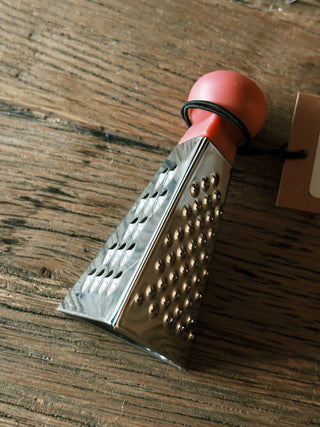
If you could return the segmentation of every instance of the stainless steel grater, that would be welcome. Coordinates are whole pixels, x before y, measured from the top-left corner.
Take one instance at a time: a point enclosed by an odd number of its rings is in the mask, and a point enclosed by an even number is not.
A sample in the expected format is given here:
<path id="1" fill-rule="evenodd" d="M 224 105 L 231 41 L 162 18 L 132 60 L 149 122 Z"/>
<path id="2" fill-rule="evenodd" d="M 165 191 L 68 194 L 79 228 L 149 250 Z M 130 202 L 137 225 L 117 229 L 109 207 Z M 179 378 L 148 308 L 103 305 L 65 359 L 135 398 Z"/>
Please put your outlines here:
<path id="1" fill-rule="evenodd" d="M 194 338 L 194 329 L 199 307 L 208 273 L 208 264 L 212 253 L 232 168 L 231 164 L 205 134 L 185 141 L 174 148 L 139 198 L 58 308 L 61 312 L 85 318 L 98 324 L 107 330 L 133 343 L 170 363 L 180 366 L 186 365 L 191 344 Z"/>

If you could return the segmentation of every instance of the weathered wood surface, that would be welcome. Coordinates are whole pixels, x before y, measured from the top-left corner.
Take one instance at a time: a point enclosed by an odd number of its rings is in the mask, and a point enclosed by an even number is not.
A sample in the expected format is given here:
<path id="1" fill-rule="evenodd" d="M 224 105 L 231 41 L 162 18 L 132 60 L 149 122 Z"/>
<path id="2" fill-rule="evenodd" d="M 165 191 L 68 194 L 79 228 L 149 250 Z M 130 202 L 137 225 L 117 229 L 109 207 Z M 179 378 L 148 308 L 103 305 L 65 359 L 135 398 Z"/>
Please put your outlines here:
<path id="1" fill-rule="evenodd" d="M 274 207 L 282 164 L 268 156 L 238 157 L 214 258 L 206 299 L 201 311 L 197 337 L 192 353 L 190 370 L 183 372 L 168 366 L 81 321 L 58 314 L 55 308 L 120 221 L 185 130 L 178 112 L 193 82 L 203 73 L 220 68 L 236 69 L 255 79 L 265 92 L 269 107 L 267 123 L 254 143 L 276 147 L 287 141 L 297 91 L 319 93 L 319 9 L 317 0 L 298 1 L 288 6 L 282 1 L 124 1 L 11 1 L 0 1 L 0 181 L 1 202 L 0 207 L 0 296 L 0 424 L 6 426 L 73 426 L 216 425 L 320 425 L 320 287 L 320 248 L 319 215 L 311 214 Z"/>

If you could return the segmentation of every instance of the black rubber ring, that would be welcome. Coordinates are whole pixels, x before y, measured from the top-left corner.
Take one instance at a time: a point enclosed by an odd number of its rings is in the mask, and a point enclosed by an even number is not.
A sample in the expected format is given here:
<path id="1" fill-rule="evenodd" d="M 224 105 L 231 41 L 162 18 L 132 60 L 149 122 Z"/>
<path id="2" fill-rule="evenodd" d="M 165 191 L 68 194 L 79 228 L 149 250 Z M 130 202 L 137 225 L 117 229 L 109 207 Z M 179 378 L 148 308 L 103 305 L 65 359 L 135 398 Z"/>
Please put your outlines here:
<path id="1" fill-rule="evenodd" d="M 198 100 L 187 101 L 182 107 L 181 110 L 181 115 L 188 127 L 192 125 L 188 112 L 192 108 L 196 108 L 204 110 L 218 115 L 236 125 L 241 131 L 245 137 L 246 141 L 244 145 L 249 145 L 251 141 L 251 136 L 247 128 L 241 120 L 235 115 L 227 109 L 219 104 L 208 101 Z"/>

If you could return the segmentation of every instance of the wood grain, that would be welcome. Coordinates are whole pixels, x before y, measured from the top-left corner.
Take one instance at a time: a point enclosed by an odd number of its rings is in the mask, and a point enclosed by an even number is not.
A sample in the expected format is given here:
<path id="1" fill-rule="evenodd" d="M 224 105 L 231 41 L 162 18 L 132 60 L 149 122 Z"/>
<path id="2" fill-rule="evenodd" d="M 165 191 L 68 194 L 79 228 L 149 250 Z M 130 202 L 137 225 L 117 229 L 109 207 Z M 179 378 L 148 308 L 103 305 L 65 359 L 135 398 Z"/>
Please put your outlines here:
<path id="1" fill-rule="evenodd" d="M 203 73 L 220 68 L 234 69 L 254 78 L 266 94 L 269 110 L 266 124 L 254 144 L 275 148 L 287 141 L 296 94 L 300 91 L 319 94 L 319 8 L 316 0 L 298 1 L 288 6 L 282 1 L 150 1 L 72 0 L 51 2 L 42 0 L 0 1 L 0 230 L 0 424 L 6 426 L 173 426 L 205 426 L 222 424 L 232 426 L 297 426 L 320 425 L 320 311 L 320 231 L 319 215 L 274 207 L 281 171 L 281 162 L 266 155 L 237 158 L 202 309 L 188 371 L 178 371 L 82 321 L 59 314 L 56 307 L 121 220 L 185 130 L 179 111 L 193 82 Z"/>

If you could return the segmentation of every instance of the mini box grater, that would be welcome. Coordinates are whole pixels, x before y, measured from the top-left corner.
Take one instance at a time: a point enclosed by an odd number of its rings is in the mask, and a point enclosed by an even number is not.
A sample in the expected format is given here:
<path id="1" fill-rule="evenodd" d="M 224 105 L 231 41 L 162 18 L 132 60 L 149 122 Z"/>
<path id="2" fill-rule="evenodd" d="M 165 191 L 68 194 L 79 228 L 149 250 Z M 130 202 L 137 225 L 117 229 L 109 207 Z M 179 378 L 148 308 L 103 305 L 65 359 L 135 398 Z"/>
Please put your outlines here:
<path id="1" fill-rule="evenodd" d="M 189 95 L 189 101 L 182 109 L 183 115 L 190 127 L 180 142 L 170 154 L 131 209 L 58 308 L 62 312 L 88 319 L 109 331 L 152 353 L 161 359 L 178 366 L 186 366 L 190 345 L 194 338 L 194 327 L 208 272 L 208 264 L 213 248 L 225 198 L 238 142 L 243 132 L 247 138 L 255 135 L 263 125 L 266 114 L 266 104 L 263 94 L 254 82 L 239 73 L 228 71 L 217 71 L 206 75 L 196 82 Z"/>

